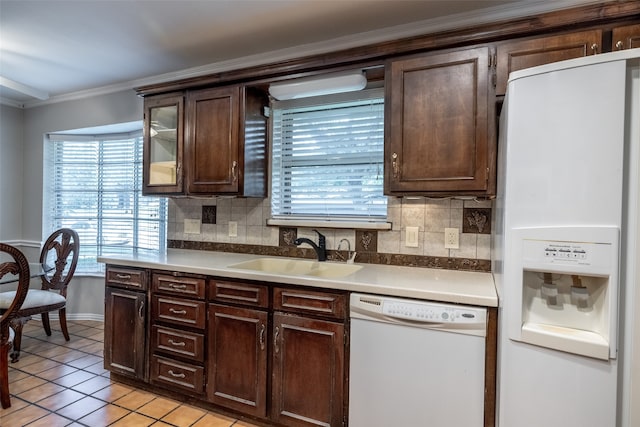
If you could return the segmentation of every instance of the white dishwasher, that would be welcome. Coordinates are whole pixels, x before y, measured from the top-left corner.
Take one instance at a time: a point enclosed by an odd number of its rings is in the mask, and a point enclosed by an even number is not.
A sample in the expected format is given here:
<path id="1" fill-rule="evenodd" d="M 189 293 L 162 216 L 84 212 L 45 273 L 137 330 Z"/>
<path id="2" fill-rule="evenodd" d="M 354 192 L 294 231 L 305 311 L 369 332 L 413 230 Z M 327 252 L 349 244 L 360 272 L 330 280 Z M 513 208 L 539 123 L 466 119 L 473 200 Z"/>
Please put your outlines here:
<path id="1" fill-rule="evenodd" d="M 392 426 L 415 427 L 480 427 L 484 425 L 484 395 L 485 343 L 487 315 L 483 308 L 353 293 L 350 299 L 350 311 L 351 323 L 349 389 L 349 427 L 388 427 Z"/>

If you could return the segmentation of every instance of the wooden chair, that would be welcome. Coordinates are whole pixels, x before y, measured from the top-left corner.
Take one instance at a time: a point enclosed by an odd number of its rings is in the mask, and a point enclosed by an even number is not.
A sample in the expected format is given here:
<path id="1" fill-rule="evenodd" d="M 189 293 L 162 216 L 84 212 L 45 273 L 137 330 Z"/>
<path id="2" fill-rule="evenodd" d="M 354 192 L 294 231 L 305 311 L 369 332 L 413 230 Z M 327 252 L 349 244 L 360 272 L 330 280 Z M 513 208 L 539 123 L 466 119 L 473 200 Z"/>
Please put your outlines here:
<path id="1" fill-rule="evenodd" d="M 9 390 L 8 369 L 8 358 L 14 335 L 14 331 L 10 328 L 10 323 L 24 301 L 28 291 L 30 280 L 30 272 L 28 262 L 23 254 L 19 250 L 12 246 L 6 244 L 0 243 L 0 280 L 0 284 L 2 284 L 4 276 L 9 275 L 18 276 L 17 280 L 10 280 L 11 285 L 17 283 L 17 288 L 11 300 L 5 301 L 0 293 L 0 301 L 6 304 L 6 308 L 0 316 L 0 403 L 3 409 L 11 406 Z"/>
<path id="2" fill-rule="evenodd" d="M 54 268 L 41 276 L 42 285 L 41 289 L 30 289 L 22 306 L 11 321 L 11 325 L 15 331 L 15 336 L 11 358 L 12 363 L 19 361 L 23 325 L 34 315 L 40 314 L 45 332 L 50 337 L 51 331 L 49 319 L 49 312 L 58 310 L 61 329 L 66 341 L 70 341 L 66 319 L 66 307 L 67 287 L 75 272 L 79 254 L 79 240 L 78 235 L 73 229 L 63 228 L 52 233 L 46 241 L 41 251 L 40 264 Z M 4 308 L 0 304 L 0 309 Z"/>

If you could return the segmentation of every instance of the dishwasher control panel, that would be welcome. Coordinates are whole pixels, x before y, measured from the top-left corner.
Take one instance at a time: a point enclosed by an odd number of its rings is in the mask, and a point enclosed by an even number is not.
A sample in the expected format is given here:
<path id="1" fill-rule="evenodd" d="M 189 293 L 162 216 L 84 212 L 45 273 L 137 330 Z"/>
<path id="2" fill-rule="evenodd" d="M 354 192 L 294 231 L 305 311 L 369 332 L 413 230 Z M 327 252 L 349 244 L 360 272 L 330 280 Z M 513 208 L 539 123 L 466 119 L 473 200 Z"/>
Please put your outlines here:
<path id="1" fill-rule="evenodd" d="M 395 300 L 384 300 L 382 306 L 382 313 L 387 316 L 408 320 L 427 322 L 454 323 L 475 323 L 480 320 L 477 312 L 472 309 L 458 308 L 451 306 L 438 304 Z"/>
<path id="2" fill-rule="evenodd" d="M 401 325 L 483 337 L 486 336 L 487 308 L 436 302 L 432 301 L 400 298 L 366 294 L 352 293 L 350 297 L 350 318 L 354 321 L 378 322 L 393 325 Z"/>

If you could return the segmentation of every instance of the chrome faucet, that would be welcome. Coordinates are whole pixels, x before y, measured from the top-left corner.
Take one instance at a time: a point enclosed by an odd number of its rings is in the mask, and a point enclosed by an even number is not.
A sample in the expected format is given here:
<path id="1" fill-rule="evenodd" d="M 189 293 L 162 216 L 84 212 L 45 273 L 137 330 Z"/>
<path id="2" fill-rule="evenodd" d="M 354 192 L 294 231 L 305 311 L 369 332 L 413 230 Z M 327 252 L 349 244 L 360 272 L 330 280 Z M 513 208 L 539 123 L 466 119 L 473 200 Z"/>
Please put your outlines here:
<path id="1" fill-rule="evenodd" d="M 353 252 L 351 251 L 350 242 L 348 239 L 344 238 L 343 239 L 342 238 L 338 244 L 338 246 L 336 252 L 336 256 L 342 260 L 346 261 L 349 265 L 350 264 L 354 263 L 355 258 L 357 254 L 357 252 Z M 347 259 L 345 260 L 343 256 L 341 254 L 341 247 L 343 242 L 346 242 L 347 246 Z"/>
<path id="2" fill-rule="evenodd" d="M 293 242 L 297 246 L 303 243 L 306 243 L 312 246 L 315 251 L 317 255 L 318 261 L 326 261 L 327 257 L 326 250 L 326 240 L 325 236 L 321 234 L 321 233 L 314 229 L 314 230 L 318 235 L 318 244 L 307 238 L 298 238 Z"/>

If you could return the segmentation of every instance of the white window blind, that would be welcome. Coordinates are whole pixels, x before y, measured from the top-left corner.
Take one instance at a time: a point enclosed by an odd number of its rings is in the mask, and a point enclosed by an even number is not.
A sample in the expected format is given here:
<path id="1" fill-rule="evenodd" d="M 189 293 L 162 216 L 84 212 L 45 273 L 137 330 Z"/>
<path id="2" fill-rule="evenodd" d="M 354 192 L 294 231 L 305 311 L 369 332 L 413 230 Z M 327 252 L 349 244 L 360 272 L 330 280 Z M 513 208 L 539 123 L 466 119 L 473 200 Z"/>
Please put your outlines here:
<path id="1" fill-rule="evenodd" d="M 319 103 L 313 100 L 301 100 L 277 102 L 273 104 L 273 135 L 271 188 L 272 219 L 354 221 L 381 222 L 386 219 L 386 198 L 383 193 L 384 100 L 381 91 L 371 91 L 354 95 L 332 96 L 329 102 Z"/>
<path id="2" fill-rule="evenodd" d="M 46 236 L 53 231 L 62 227 L 72 228 L 78 233 L 80 242 L 80 256 L 77 269 L 77 273 L 102 273 L 105 267 L 97 262 L 97 256 L 127 255 L 161 251 L 166 249 L 166 231 L 167 203 L 166 199 L 142 196 L 142 140 L 141 131 L 130 134 L 89 136 L 68 134 L 50 134 L 46 152 L 43 232 Z"/>

